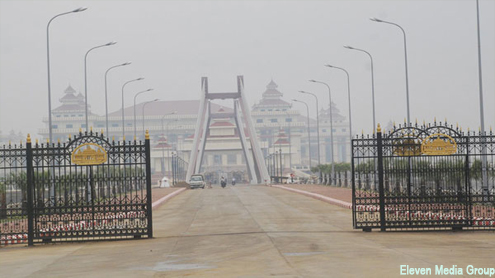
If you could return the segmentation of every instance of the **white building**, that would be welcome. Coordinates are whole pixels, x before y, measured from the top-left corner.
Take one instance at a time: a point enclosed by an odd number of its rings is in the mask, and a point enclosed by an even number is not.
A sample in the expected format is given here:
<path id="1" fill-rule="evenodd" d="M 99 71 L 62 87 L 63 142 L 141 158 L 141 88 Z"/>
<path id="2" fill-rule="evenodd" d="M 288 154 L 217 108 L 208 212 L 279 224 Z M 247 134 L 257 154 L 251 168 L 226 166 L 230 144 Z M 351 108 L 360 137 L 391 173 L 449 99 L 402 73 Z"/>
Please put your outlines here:
<path id="1" fill-rule="evenodd" d="M 126 140 L 133 140 L 135 131 L 137 140 L 144 140 L 144 130 L 149 129 L 152 142 L 152 170 L 157 176 L 170 174 L 169 168 L 171 156 L 176 154 L 188 162 L 199 108 L 199 100 L 187 100 L 183 101 L 159 101 L 146 104 L 143 118 L 143 107 L 146 103 L 139 103 L 135 107 L 129 106 L 124 109 L 124 130 Z M 269 156 L 282 151 L 282 166 L 287 172 L 291 169 L 308 169 L 309 161 L 307 126 L 307 117 L 298 110 L 294 110 L 291 104 L 283 99 L 283 93 L 277 90 L 277 85 L 272 79 L 259 102 L 253 105 L 251 114 L 263 153 L 268 164 Z M 238 135 L 231 119 L 221 118 L 211 122 L 202 169 L 206 172 L 217 173 L 235 173 L 239 177 L 245 174 L 246 167 Z M 69 135 L 78 133 L 81 128 L 85 132 L 84 97 L 70 86 L 65 91 L 64 97 L 60 99 L 61 105 L 52 111 L 53 139 L 62 141 L 67 140 Z M 332 103 L 334 150 L 334 162 L 350 162 L 350 142 L 347 119 L 339 113 L 336 105 Z M 319 111 L 320 123 L 320 163 L 330 163 L 332 159 L 330 138 L 329 109 L 323 109 Z M 123 132 L 122 111 L 118 110 L 109 114 L 109 139 L 121 140 Z M 310 118 L 310 128 L 312 167 L 318 164 L 316 120 Z M 97 132 L 105 131 L 105 116 L 89 113 L 89 125 Z M 212 103 L 211 111 L 219 113 L 231 113 L 232 109 Z M 48 117 L 43 119 L 45 126 L 38 133 L 48 139 Z"/>

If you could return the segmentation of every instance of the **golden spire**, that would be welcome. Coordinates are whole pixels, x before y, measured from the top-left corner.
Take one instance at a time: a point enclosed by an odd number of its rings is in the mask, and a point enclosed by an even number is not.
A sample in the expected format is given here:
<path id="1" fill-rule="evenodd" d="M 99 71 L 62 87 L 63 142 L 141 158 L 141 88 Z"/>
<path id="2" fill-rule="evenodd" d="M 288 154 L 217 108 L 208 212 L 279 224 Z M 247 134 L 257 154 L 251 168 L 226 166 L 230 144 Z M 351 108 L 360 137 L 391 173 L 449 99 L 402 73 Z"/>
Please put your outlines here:
<path id="1" fill-rule="evenodd" d="M 380 133 L 381 133 L 381 127 L 379 123 L 377 125 L 377 132 Z"/>
<path id="2" fill-rule="evenodd" d="M 51 143 L 49 142 L 49 138 L 47 138 L 47 144 Z"/>
<path id="3" fill-rule="evenodd" d="M 27 143 L 31 143 L 31 138 L 29 132 L 27 135 Z"/>
<path id="4" fill-rule="evenodd" d="M 148 140 L 150 139 L 149 130 L 146 130 L 145 139 Z"/>
<path id="5" fill-rule="evenodd" d="M 91 125 L 90 127 L 90 132 L 94 131 L 93 130 L 93 127 Z"/>
<path id="6" fill-rule="evenodd" d="M 36 145 L 38 145 L 38 139 L 36 139 Z"/>
<path id="7" fill-rule="evenodd" d="M 100 133 L 101 133 L 102 136 L 104 134 L 104 130 L 102 128 Z"/>
<path id="8" fill-rule="evenodd" d="M 82 133 L 82 128 L 79 128 L 79 132 Z"/>
<path id="9" fill-rule="evenodd" d="M 434 117 L 434 121 L 436 124 L 436 117 Z"/>
<path id="10" fill-rule="evenodd" d="M 112 141 L 115 141 L 115 136 L 112 136 Z"/>
<path id="11" fill-rule="evenodd" d="M 135 137 L 137 136 L 134 136 L 134 140 L 135 142 L 137 138 Z"/>
<path id="12" fill-rule="evenodd" d="M 123 141 L 125 141 L 125 134 L 123 137 Z"/>
<path id="13" fill-rule="evenodd" d="M 60 138 L 58 138 L 58 142 L 60 145 Z"/>
<path id="14" fill-rule="evenodd" d="M 71 135 L 69 133 L 68 138 L 70 142 L 71 139 Z"/>

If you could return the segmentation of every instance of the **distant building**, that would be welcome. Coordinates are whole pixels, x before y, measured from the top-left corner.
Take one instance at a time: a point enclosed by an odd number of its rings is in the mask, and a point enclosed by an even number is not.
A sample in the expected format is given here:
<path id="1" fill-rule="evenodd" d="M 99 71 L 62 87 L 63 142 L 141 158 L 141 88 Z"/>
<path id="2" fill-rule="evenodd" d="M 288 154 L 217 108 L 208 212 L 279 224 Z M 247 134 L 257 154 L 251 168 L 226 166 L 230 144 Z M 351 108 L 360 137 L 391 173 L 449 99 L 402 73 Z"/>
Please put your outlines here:
<path id="1" fill-rule="evenodd" d="M 152 171 L 164 175 L 170 175 L 170 163 L 172 154 L 177 154 L 185 160 L 189 159 L 199 106 L 199 100 L 185 100 L 181 101 L 159 101 L 146 104 L 143 123 L 143 103 L 126 107 L 124 111 L 125 140 L 134 140 L 134 134 L 136 130 L 136 140 L 144 140 L 144 130 L 148 129 L 151 135 L 152 145 Z M 252 106 L 252 118 L 267 165 L 275 155 L 282 153 L 282 166 L 284 174 L 292 169 L 309 170 L 309 157 L 307 127 L 307 117 L 298 110 L 294 110 L 291 104 L 283 99 L 283 94 L 278 90 L 278 86 L 272 79 L 267 86 L 260 101 Z M 235 172 L 240 181 L 245 174 L 246 166 L 238 134 L 236 132 L 231 118 L 217 118 L 210 123 L 211 128 L 206 147 L 203 163 L 203 171 L 212 173 Z M 60 101 L 61 105 L 52 111 L 53 140 L 67 141 L 69 135 L 86 130 L 85 123 L 84 97 L 69 85 Z M 350 161 L 350 145 L 347 119 L 341 115 L 335 104 L 332 103 L 333 116 L 334 162 Z M 329 109 L 321 109 L 319 113 L 320 119 L 320 151 L 321 163 L 330 163 L 332 157 L 330 139 Z M 111 140 L 122 140 L 122 109 L 109 113 L 109 134 L 104 134 Z M 317 166 L 317 143 L 316 120 L 310 117 L 310 125 L 312 166 Z M 91 113 L 88 106 L 89 114 L 88 118 L 90 126 L 96 132 L 105 131 L 105 117 Z M 212 103 L 211 111 L 218 113 L 232 112 L 231 108 Z M 45 126 L 38 133 L 48 139 L 48 117 L 43 120 Z"/>

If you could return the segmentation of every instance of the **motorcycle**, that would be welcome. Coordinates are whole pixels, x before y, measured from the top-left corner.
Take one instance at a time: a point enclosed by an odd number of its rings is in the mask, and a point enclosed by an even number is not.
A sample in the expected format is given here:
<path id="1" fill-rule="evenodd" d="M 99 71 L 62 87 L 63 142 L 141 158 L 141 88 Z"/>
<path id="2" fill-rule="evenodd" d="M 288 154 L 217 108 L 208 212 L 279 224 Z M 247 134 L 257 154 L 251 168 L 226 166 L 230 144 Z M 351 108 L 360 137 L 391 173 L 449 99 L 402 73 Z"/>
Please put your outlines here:
<path id="1" fill-rule="evenodd" d="M 235 186 L 236 182 L 234 181 L 232 181 L 232 186 Z"/>
<path id="2" fill-rule="evenodd" d="M 221 183 L 222 188 L 225 188 L 226 186 L 226 181 L 222 180 Z"/>

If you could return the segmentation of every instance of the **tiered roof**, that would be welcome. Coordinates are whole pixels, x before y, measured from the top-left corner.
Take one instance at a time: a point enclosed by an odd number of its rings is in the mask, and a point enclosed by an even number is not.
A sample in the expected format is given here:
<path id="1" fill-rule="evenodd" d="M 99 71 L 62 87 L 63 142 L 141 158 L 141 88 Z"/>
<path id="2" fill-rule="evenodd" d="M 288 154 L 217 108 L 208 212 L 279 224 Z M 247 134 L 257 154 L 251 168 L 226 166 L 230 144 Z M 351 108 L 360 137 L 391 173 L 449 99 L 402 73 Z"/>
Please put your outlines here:
<path id="1" fill-rule="evenodd" d="M 69 85 L 64 92 L 64 96 L 60 99 L 59 100 L 62 104 L 62 105 L 52 110 L 55 112 L 84 112 L 85 110 L 85 105 L 84 96 L 80 93 L 76 95 L 76 91 L 73 89 L 71 85 Z M 90 107 L 88 104 L 88 109 L 90 109 Z"/>
<path id="2" fill-rule="evenodd" d="M 261 108 L 291 108 L 291 103 L 287 102 L 282 99 L 283 95 L 284 94 L 277 90 L 278 86 L 272 79 L 269 84 L 266 87 L 266 91 L 262 94 L 262 98 L 259 103 L 254 105 L 253 107 L 253 111 L 255 111 Z"/>

